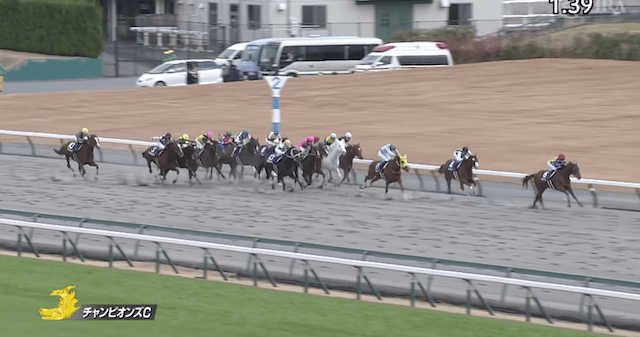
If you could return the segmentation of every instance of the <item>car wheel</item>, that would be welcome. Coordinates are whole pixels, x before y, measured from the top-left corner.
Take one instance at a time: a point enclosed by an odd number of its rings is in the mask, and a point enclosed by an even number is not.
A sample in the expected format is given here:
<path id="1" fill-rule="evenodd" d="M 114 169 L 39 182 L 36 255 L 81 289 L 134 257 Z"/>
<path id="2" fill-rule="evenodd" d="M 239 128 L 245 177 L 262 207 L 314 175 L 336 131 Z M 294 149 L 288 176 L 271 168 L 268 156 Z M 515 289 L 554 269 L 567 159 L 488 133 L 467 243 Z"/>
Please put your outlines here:
<path id="1" fill-rule="evenodd" d="M 289 73 L 285 76 L 292 77 L 298 77 L 297 73 Z"/>
<path id="2" fill-rule="evenodd" d="M 161 81 L 158 82 L 156 82 L 154 86 L 157 87 L 165 87 L 166 85 L 167 84 Z"/>

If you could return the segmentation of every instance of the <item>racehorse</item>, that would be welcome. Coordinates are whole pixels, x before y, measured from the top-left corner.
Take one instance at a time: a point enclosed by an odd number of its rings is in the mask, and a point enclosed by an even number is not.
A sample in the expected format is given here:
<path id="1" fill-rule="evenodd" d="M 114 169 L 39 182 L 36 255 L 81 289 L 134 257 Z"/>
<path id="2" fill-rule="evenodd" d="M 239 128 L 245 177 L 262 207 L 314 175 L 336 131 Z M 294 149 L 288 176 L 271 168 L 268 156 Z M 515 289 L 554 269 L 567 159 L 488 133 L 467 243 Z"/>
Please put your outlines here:
<path id="1" fill-rule="evenodd" d="M 312 184 L 312 180 L 313 174 L 322 175 L 324 180 L 325 175 L 321 169 L 321 163 L 322 157 L 320 153 L 320 148 L 316 145 L 312 145 L 309 151 L 302 161 L 302 176 L 308 186 Z"/>
<path id="2" fill-rule="evenodd" d="M 340 179 L 342 176 L 339 168 L 340 166 L 340 157 L 346 153 L 345 142 L 341 140 L 337 140 L 327 148 L 328 152 L 327 156 L 322 158 L 321 165 L 321 169 L 323 172 L 328 171 L 330 176 L 329 182 L 333 181 L 332 180 L 331 173 L 335 171 Z M 323 174 L 323 181 L 321 186 L 325 186 L 325 178 Z"/>
<path id="3" fill-rule="evenodd" d="M 568 164 L 556 170 L 556 173 L 547 181 L 542 181 L 542 176 L 547 170 L 543 170 L 527 176 L 523 179 L 523 186 L 526 190 L 528 186 L 528 181 L 533 179 L 533 186 L 538 190 L 531 208 L 535 208 L 538 200 L 544 209 L 543 201 L 541 197 L 544 191 L 549 188 L 562 192 L 567 196 L 567 207 L 571 206 L 569 195 L 570 194 L 582 208 L 582 205 L 576 197 L 571 186 L 570 176 L 573 175 L 579 179 L 581 179 L 580 170 L 577 163 L 573 163 L 569 162 Z"/>
<path id="4" fill-rule="evenodd" d="M 401 181 L 401 170 L 409 171 L 406 155 L 402 156 L 398 154 L 395 158 L 391 160 L 381 172 L 376 172 L 376 168 L 380 161 L 374 161 L 370 164 L 367 176 L 365 178 L 364 185 L 360 187 L 362 189 L 370 187 L 372 183 L 380 179 L 385 179 L 386 183 L 385 198 L 388 194 L 388 189 L 390 184 L 396 182 L 400 185 L 401 190 L 404 194 L 404 190 Z M 367 185 L 367 180 L 370 183 Z"/>
<path id="5" fill-rule="evenodd" d="M 219 142 L 215 140 L 211 141 L 206 142 L 202 153 L 199 158 L 200 164 L 203 167 L 207 170 L 205 174 L 209 172 L 209 179 L 212 179 L 213 170 L 214 168 L 218 171 L 218 176 L 222 176 L 223 180 L 225 178 L 220 169 L 221 165 L 219 162 L 219 158 L 217 153 L 219 144 Z"/>
<path id="6" fill-rule="evenodd" d="M 251 165 L 255 167 L 261 159 L 259 148 L 260 147 L 258 139 L 252 137 L 246 145 L 245 144 L 236 157 L 231 156 L 236 146 L 225 145 L 223 149 L 219 153 L 219 163 L 222 165 L 226 164 L 231 167 L 230 174 L 237 178 L 236 166 L 240 166 L 242 170 L 240 174 L 240 178 L 241 180 L 244 169 L 244 165 Z"/>
<path id="7" fill-rule="evenodd" d="M 192 178 L 194 178 L 200 185 L 201 183 L 197 177 L 196 171 L 197 171 L 199 165 L 198 163 L 197 152 L 194 146 L 195 142 L 190 141 L 184 144 L 179 144 L 179 145 L 184 153 L 182 157 L 177 158 L 178 167 L 187 169 L 189 173 L 189 183 L 192 184 Z"/>
<path id="8" fill-rule="evenodd" d="M 73 142 L 68 142 L 61 146 L 60 150 L 53 149 L 55 153 L 66 156 L 67 166 L 74 174 L 74 178 L 76 176 L 75 172 L 70 165 L 70 158 L 78 163 L 78 170 L 83 177 L 86 172 L 83 165 L 88 165 L 96 167 L 96 174 L 95 179 L 97 180 L 99 172 L 99 167 L 94 161 L 93 148 L 100 148 L 99 138 L 94 134 L 92 134 L 86 143 L 75 146 L 80 146 L 79 150 L 73 153 L 69 151 L 68 147 Z"/>
<path id="9" fill-rule="evenodd" d="M 363 160 L 362 151 L 359 143 L 357 144 L 351 144 L 346 147 L 346 154 L 340 157 L 340 169 L 342 169 L 344 173 L 344 177 L 340 183 L 341 184 L 346 180 L 350 182 L 349 174 L 352 169 L 353 163 L 353 159 L 356 157 Z"/>
<path id="10" fill-rule="evenodd" d="M 177 159 L 184 156 L 184 153 L 182 149 L 175 141 L 170 141 L 165 147 L 159 157 L 155 157 L 150 154 L 150 150 L 156 146 L 151 146 L 142 153 L 142 155 L 147 161 L 150 173 L 152 173 L 151 162 L 155 163 L 159 170 L 159 175 L 166 181 L 166 176 L 169 171 L 174 171 L 178 174 L 173 182 L 175 184 L 178 178 L 179 174 Z"/>
<path id="11" fill-rule="evenodd" d="M 273 164 L 274 170 L 277 174 L 277 182 L 282 183 L 284 192 L 286 189 L 285 184 L 283 178 L 288 177 L 292 178 L 297 183 L 298 183 L 302 191 L 304 188 L 298 177 L 298 169 L 301 164 L 301 155 L 300 151 L 292 147 L 287 150 L 279 161 L 275 164 Z M 276 181 L 272 181 L 272 189 L 276 189 L 275 188 Z M 291 191 L 292 193 L 295 188 L 295 182 Z"/>
<path id="12" fill-rule="evenodd" d="M 438 172 L 444 174 L 448 189 L 448 194 L 451 194 L 451 180 L 454 179 L 460 182 L 460 189 L 464 191 L 464 185 L 468 185 L 470 188 L 469 195 L 473 190 L 473 188 L 477 185 L 473 177 L 472 169 L 479 167 L 479 163 L 476 155 L 472 155 L 462 161 L 460 165 L 456 171 L 450 171 L 449 167 L 454 160 L 453 159 L 448 161 L 444 164 L 440 166 Z"/>

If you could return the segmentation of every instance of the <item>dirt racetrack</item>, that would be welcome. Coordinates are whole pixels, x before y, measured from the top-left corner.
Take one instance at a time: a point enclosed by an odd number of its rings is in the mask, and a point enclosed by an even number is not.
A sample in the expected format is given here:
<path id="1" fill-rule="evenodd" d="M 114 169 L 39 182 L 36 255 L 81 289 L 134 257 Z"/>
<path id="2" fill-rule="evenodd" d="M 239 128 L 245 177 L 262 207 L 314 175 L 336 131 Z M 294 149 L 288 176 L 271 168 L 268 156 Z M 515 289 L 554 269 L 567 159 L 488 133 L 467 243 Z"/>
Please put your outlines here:
<path id="1" fill-rule="evenodd" d="M 640 113 L 638 106 L 640 63 L 602 60 L 541 59 L 536 60 L 500 62 L 358 75 L 299 78 L 289 80 L 282 92 L 282 133 L 296 142 L 309 135 L 325 137 L 332 132 L 343 134 L 349 130 L 362 146 L 366 158 L 374 158 L 381 145 L 394 142 L 411 163 L 441 164 L 451 157 L 454 150 L 467 144 L 479 156 L 481 168 L 530 173 L 546 168 L 545 161 L 561 152 L 570 160 L 579 162 L 583 177 L 637 182 L 640 157 L 636 155 L 639 137 Z M 229 130 L 236 132 L 246 128 L 263 142 L 271 126 L 271 91 L 263 80 L 181 88 L 154 88 L 7 96 L 0 98 L 2 129 L 72 134 L 85 126 L 100 136 L 144 140 L 168 131 L 175 135 L 187 133 L 192 137 L 210 129 L 216 134 Z"/>

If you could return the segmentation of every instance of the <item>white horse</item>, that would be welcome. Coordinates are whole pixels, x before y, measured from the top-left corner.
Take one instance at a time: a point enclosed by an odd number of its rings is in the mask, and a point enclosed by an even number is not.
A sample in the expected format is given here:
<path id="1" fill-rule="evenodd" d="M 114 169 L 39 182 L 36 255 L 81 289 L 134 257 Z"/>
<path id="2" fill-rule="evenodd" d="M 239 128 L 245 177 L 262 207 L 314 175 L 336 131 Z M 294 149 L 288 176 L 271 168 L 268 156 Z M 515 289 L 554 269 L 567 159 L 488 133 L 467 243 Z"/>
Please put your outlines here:
<path id="1" fill-rule="evenodd" d="M 328 172 L 330 176 L 332 172 L 336 172 L 340 181 L 342 174 L 339 168 L 340 161 L 340 157 L 346 153 L 346 146 L 344 141 L 340 140 L 336 140 L 328 149 L 328 155 L 322 159 L 321 164 L 321 170 L 324 172 Z M 325 178 L 323 177 L 322 187 L 325 185 Z"/>

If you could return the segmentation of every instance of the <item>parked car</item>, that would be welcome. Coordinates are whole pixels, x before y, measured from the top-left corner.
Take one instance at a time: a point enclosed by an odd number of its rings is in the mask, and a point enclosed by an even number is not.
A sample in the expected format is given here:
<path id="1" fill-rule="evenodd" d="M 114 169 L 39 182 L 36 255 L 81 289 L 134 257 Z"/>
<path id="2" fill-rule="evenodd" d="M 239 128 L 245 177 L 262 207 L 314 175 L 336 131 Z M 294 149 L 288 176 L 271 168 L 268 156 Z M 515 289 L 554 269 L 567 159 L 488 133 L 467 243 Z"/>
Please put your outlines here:
<path id="1" fill-rule="evenodd" d="M 401 42 L 386 44 L 378 47 L 361 60 L 361 61 L 356 67 L 356 73 L 375 71 L 381 71 L 405 68 L 430 67 L 450 66 L 453 65 L 453 60 L 450 52 L 446 44 L 441 42 Z"/>
<path id="2" fill-rule="evenodd" d="M 197 67 L 197 75 L 198 84 L 213 84 L 222 82 L 222 71 L 220 67 L 214 60 L 204 59 L 197 59 L 195 60 L 176 60 L 163 63 L 155 68 L 139 77 L 136 84 L 139 87 L 143 87 L 182 86 L 187 85 L 187 66 L 195 64 Z"/>
<path id="3" fill-rule="evenodd" d="M 215 62 L 221 66 L 226 64 L 230 61 L 237 67 L 239 68 L 243 53 L 248 43 L 238 43 L 231 46 L 226 49 L 216 57 Z"/>

